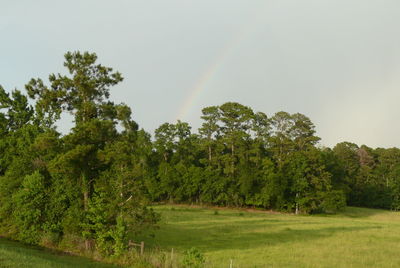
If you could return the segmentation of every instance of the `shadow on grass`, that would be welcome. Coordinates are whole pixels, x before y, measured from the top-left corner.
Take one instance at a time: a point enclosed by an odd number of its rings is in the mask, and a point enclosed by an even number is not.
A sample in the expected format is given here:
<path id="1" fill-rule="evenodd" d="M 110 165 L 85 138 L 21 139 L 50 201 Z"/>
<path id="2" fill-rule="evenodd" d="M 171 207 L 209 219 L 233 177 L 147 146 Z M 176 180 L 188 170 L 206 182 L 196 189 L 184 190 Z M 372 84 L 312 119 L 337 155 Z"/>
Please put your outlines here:
<path id="1" fill-rule="evenodd" d="M 353 218 L 365 218 L 376 215 L 384 213 L 388 213 L 392 212 L 388 210 L 376 209 L 369 208 L 351 207 L 347 207 L 344 211 L 338 214 L 340 216 L 348 217 Z"/>
<path id="2" fill-rule="evenodd" d="M 19 263 L 23 259 L 26 263 L 28 260 L 31 264 L 27 267 L 37 267 L 43 263 L 52 267 L 86 267 L 115 268 L 119 266 L 94 261 L 88 258 L 76 256 L 60 251 L 37 246 L 32 246 L 0 237 L 0 251 L 4 251 L 0 259 L 0 267 L 17 267 L 18 264 L 22 264 L 22 267 L 26 267 L 27 264 Z M 14 257 L 11 259 L 7 258 L 4 253 Z"/>
<path id="3" fill-rule="evenodd" d="M 271 246 L 284 243 L 301 242 L 305 242 L 332 236 L 337 233 L 359 231 L 382 228 L 381 226 L 372 224 L 365 226 L 355 226 L 300 229 L 298 227 L 309 222 L 301 222 L 295 223 L 291 221 L 286 222 L 282 221 L 277 222 L 265 220 L 251 220 L 244 222 L 239 221 L 226 223 L 200 224 L 193 222 L 193 224 L 171 224 L 167 226 L 162 226 L 159 234 L 156 233 L 155 239 L 147 241 L 150 246 L 157 246 L 168 249 L 173 248 L 180 250 L 184 250 L 191 247 L 199 248 L 201 251 L 208 252 L 227 249 L 236 250 L 242 250 L 266 246 Z M 292 226 L 297 225 L 297 229 Z M 317 223 L 318 227 L 322 224 Z M 316 223 L 312 222 L 313 226 Z"/>
<path id="4" fill-rule="evenodd" d="M 261 209 L 252 209 L 240 208 L 233 208 L 215 207 L 217 208 L 209 207 L 211 208 L 203 207 L 191 207 L 187 205 L 154 205 L 153 207 L 160 210 L 160 212 L 170 211 L 181 212 L 206 212 L 216 210 L 222 213 L 227 216 L 236 216 L 239 214 L 244 213 L 248 216 L 252 217 L 252 216 L 256 217 L 262 215 L 268 215 L 272 211 Z M 345 210 L 336 214 L 315 214 L 309 216 L 323 216 L 321 217 L 330 216 L 341 216 L 353 218 L 360 218 L 373 216 L 379 214 L 392 212 L 393 211 L 382 209 L 369 208 L 359 207 L 354 207 L 348 206 Z M 274 214 L 286 215 L 283 213 L 276 212 L 272 213 Z M 291 214 L 286 214 L 287 215 Z"/>

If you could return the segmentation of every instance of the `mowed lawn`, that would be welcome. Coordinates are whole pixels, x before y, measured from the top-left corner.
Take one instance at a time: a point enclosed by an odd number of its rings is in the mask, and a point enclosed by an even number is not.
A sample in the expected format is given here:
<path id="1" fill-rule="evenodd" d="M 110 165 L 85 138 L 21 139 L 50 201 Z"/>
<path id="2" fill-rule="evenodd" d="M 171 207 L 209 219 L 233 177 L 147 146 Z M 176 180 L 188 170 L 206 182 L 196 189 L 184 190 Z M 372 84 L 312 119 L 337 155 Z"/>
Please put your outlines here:
<path id="1" fill-rule="evenodd" d="M 32 267 L 49 268 L 79 267 L 108 268 L 116 267 L 118 266 L 109 265 L 91 261 L 86 258 L 71 256 L 64 254 L 58 254 L 36 247 L 27 246 L 20 243 L 0 238 L 0 268 L 15 268 L 13 267 L 24 268 Z"/>
<path id="2" fill-rule="evenodd" d="M 242 210 L 226 209 L 208 209 L 185 206 L 165 206 L 161 205 L 152 207 L 162 215 L 162 221 L 159 225 L 160 229 L 154 232 L 155 238 L 149 238 L 145 240 L 147 247 L 157 247 L 170 252 L 172 247 L 179 254 L 192 247 L 198 248 L 206 257 L 206 267 L 229 267 L 231 259 L 234 267 L 400 267 L 400 213 L 381 210 L 348 207 L 346 211 L 337 215 L 325 215 L 303 216 L 255 211 L 250 212 Z"/>

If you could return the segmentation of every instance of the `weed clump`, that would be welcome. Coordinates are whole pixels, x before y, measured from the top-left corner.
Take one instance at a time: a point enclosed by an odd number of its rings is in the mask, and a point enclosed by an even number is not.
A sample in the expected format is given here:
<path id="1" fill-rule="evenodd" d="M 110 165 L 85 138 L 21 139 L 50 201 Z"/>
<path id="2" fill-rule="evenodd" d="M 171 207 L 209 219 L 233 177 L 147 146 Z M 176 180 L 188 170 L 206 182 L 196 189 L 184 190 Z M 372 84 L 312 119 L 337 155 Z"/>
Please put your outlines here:
<path id="1" fill-rule="evenodd" d="M 192 248 L 184 252 L 183 258 L 182 261 L 183 267 L 198 268 L 204 267 L 205 259 L 204 255 L 197 249 L 198 248 L 193 247 Z"/>

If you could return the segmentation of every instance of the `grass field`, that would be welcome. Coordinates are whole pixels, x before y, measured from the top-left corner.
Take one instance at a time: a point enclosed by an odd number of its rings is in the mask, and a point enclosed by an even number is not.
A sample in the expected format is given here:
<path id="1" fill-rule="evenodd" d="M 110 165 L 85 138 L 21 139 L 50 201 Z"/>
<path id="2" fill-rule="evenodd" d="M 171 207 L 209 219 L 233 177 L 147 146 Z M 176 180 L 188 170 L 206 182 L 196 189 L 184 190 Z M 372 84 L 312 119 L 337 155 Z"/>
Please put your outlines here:
<path id="1" fill-rule="evenodd" d="M 162 214 L 162 221 L 158 230 L 154 232 L 155 238 L 145 238 L 147 258 L 170 258 L 171 248 L 174 248 L 174 263 L 178 263 L 184 251 L 193 247 L 198 248 L 206 257 L 206 267 L 220 268 L 229 266 L 231 259 L 235 268 L 254 267 L 400 267 L 400 213 L 381 210 L 354 208 L 349 207 L 345 212 L 335 215 L 300 216 L 286 214 L 228 209 L 209 209 L 184 206 L 154 206 L 155 210 Z M 114 266 L 93 262 L 88 259 L 59 254 L 35 247 L 25 246 L 19 243 L 0 238 L 0 268 L 12 267 L 115 267 Z"/>
<path id="2" fill-rule="evenodd" d="M 15 242 L 0 238 L 0 268 L 12 268 L 16 267 L 23 268 L 33 267 L 44 268 L 53 268 L 76 267 L 111 268 L 116 266 L 109 265 L 91 261 L 85 258 L 70 256 L 63 254 L 57 254 L 41 248 L 26 246 L 20 243 Z"/>
<path id="3" fill-rule="evenodd" d="M 263 212 L 249 212 L 241 210 L 221 209 L 207 209 L 184 206 L 154 206 L 155 210 L 163 215 L 160 229 L 155 232 L 155 237 L 145 240 L 147 246 L 158 247 L 166 251 L 174 251 L 180 253 L 192 247 L 197 248 L 206 255 L 206 267 L 229 267 L 231 258 L 235 267 L 400 267 L 400 213 L 380 210 L 348 207 L 345 212 L 337 215 L 303 216 Z"/>

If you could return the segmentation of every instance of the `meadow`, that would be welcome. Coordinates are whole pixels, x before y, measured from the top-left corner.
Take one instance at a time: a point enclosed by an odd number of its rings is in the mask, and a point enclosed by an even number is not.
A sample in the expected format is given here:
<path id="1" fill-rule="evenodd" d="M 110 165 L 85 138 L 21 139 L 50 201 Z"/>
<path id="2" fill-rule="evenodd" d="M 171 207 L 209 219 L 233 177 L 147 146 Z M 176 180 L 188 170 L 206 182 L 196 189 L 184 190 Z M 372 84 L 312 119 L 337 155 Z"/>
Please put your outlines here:
<path id="1" fill-rule="evenodd" d="M 180 267 L 184 252 L 194 247 L 205 255 L 205 267 L 231 267 L 239 268 L 272 267 L 400 267 L 400 213 L 383 210 L 348 207 L 345 211 L 335 215 L 297 215 L 255 210 L 217 208 L 207 208 L 179 205 L 159 205 L 152 208 L 163 216 L 157 230 L 137 238 L 145 241 L 145 259 L 161 268 Z M 89 259 L 71 256 L 37 247 L 28 246 L 4 239 L 0 239 L 0 267 L 116 267 L 114 266 L 90 261 Z M 144 264 L 136 263 L 133 267 L 152 267 Z"/>
<path id="2" fill-rule="evenodd" d="M 344 212 L 334 215 L 303 215 L 283 214 L 270 212 L 229 209 L 221 209 L 199 208 L 187 206 L 168 206 L 160 205 L 153 208 L 162 215 L 162 221 L 158 230 L 154 232 L 154 238 L 145 239 L 146 245 L 169 252 L 174 249 L 175 254 L 181 254 L 189 248 L 196 247 L 206 256 L 206 267 L 229 267 L 232 259 L 233 267 L 367 267 L 400 267 L 400 213 L 382 210 L 348 207 Z"/>

